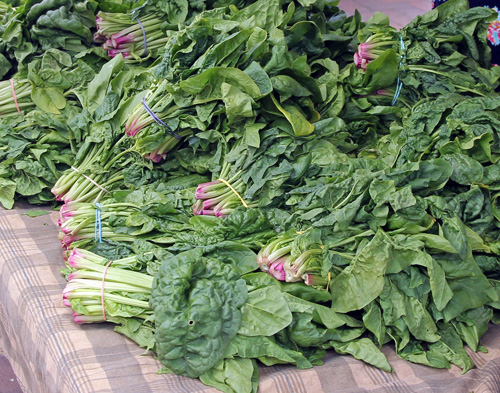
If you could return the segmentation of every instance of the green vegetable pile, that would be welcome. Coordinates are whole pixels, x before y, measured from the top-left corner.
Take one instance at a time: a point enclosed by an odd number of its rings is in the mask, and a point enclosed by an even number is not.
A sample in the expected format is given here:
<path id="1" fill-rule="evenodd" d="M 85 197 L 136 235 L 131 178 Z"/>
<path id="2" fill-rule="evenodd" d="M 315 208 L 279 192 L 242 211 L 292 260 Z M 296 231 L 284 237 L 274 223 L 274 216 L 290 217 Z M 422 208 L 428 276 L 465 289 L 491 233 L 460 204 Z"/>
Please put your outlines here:
<path id="1" fill-rule="evenodd" d="M 450 0 L 397 31 L 380 12 L 364 23 L 358 13 L 348 17 L 335 0 L 307 0 L 125 1 L 31 0 L 0 3 L 0 203 L 9 210 L 17 199 L 60 207 L 60 239 L 65 251 L 67 285 L 62 295 L 76 323 L 113 322 L 116 330 L 156 354 L 165 371 L 197 379 L 226 393 L 257 392 L 259 365 L 290 364 L 302 369 L 320 365 L 327 350 L 349 355 L 391 373 L 392 369 L 380 348 L 391 342 L 402 359 L 436 368 L 460 367 L 464 373 L 475 366 L 464 347 L 483 352 L 480 340 L 490 323 L 500 323 L 500 126 L 499 67 L 491 66 L 486 36 L 487 24 L 497 13 L 487 8 L 469 8 L 467 0 Z"/>

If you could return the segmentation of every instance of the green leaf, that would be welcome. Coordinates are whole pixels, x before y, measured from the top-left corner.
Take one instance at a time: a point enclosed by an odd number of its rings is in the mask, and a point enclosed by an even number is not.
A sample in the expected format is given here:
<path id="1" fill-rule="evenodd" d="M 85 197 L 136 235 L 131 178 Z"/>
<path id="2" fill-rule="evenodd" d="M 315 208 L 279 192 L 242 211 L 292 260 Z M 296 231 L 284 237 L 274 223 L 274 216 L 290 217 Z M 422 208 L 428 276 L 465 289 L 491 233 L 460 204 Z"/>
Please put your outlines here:
<path id="1" fill-rule="evenodd" d="M 375 345 L 369 338 L 363 338 L 344 343 L 336 342 L 331 342 L 329 343 L 338 354 L 349 354 L 356 358 L 381 369 L 388 372 L 392 372 L 393 370 L 383 353 Z"/>
<path id="2" fill-rule="evenodd" d="M 376 302 L 372 302 L 366 307 L 366 311 L 363 315 L 363 321 L 364 325 L 369 331 L 373 333 L 377 341 L 378 346 L 381 347 L 385 342 L 386 328 L 382 316 L 381 310 Z"/>
<path id="3" fill-rule="evenodd" d="M 445 323 L 439 323 L 439 334 L 441 338 L 439 341 L 429 345 L 429 349 L 435 352 L 442 354 L 450 363 L 454 364 L 462 369 L 462 375 L 474 367 L 474 363 L 465 350 L 462 340 L 451 324 Z"/>
<path id="4" fill-rule="evenodd" d="M 261 123 L 257 123 L 251 125 L 245 126 L 244 137 L 245 143 L 249 146 L 257 148 L 261 147 L 260 146 L 260 136 L 259 131 L 267 125 Z"/>
<path id="5" fill-rule="evenodd" d="M 413 336 L 418 339 L 429 342 L 435 342 L 441 338 L 437 333 L 437 328 L 432 317 L 425 307 L 423 303 L 417 299 L 409 296 L 405 296 L 405 314 L 403 318 Z"/>
<path id="6" fill-rule="evenodd" d="M 252 78 L 244 72 L 236 68 L 222 67 L 215 67 L 205 71 L 200 74 L 181 81 L 179 84 L 181 90 L 185 93 L 195 97 L 194 104 L 203 103 L 223 98 L 222 87 L 224 83 L 235 87 L 255 100 L 262 96 L 261 91 Z"/>
<path id="7" fill-rule="evenodd" d="M 50 214 L 50 211 L 44 210 L 30 210 L 25 213 L 21 213 L 24 215 L 26 215 L 33 218 L 36 217 L 37 217 Z"/>
<path id="8" fill-rule="evenodd" d="M 150 303 L 155 314 L 157 353 L 162 364 L 179 374 L 194 378 L 206 373 L 220 362 L 230 341 L 236 334 L 240 326 L 241 318 L 241 309 L 247 298 L 246 282 L 229 266 L 213 258 L 203 258 L 201 249 L 193 249 L 173 257 L 168 255 L 164 259 L 160 268 L 154 279 Z"/>
<path id="9" fill-rule="evenodd" d="M 292 126 L 294 132 L 296 136 L 305 136 L 311 134 L 314 130 L 314 126 L 308 122 L 304 115 L 295 107 L 291 105 L 282 106 L 276 99 L 272 94 L 270 96 L 273 102 L 278 109 L 285 117 Z"/>
<path id="10" fill-rule="evenodd" d="M 283 19 L 283 12 L 281 11 L 280 2 L 277 0 L 258 0 L 232 15 L 231 20 L 243 22 L 249 26 L 256 26 L 268 31 L 272 30 L 276 27 L 280 25 Z"/>
<path id="11" fill-rule="evenodd" d="M 249 273 L 258 269 L 257 258 L 257 254 L 245 245 L 230 241 L 225 241 L 217 244 L 212 255 L 225 262 L 230 263 L 238 274 L 242 275 Z"/>
<path id="12" fill-rule="evenodd" d="M 198 377 L 205 385 L 212 386 L 225 393 L 253 393 L 255 385 L 258 384 L 258 379 L 256 383 L 257 366 L 254 360 L 241 358 L 237 358 L 229 359 L 222 359 L 215 367 Z"/>
<path id="13" fill-rule="evenodd" d="M 87 91 L 87 108 L 90 113 L 93 113 L 102 103 L 108 91 L 108 86 L 111 81 L 113 75 L 123 68 L 124 62 L 123 57 L 120 53 L 103 66 L 100 71 L 90 83 L 89 83 Z"/>
<path id="14" fill-rule="evenodd" d="M 350 264 L 331 282 L 332 304 L 332 308 L 338 312 L 347 312 L 361 309 L 367 305 L 380 295 L 384 287 L 384 275 L 391 257 L 390 246 L 387 240 L 387 236 L 383 231 L 379 230 L 368 244 L 364 247 Z"/>
<path id="15" fill-rule="evenodd" d="M 398 356 L 406 360 L 414 363 L 421 364 L 432 367 L 437 368 L 450 369 L 450 364 L 446 357 L 437 351 L 432 350 L 426 351 L 423 349 L 419 342 L 413 340 L 408 343 L 405 347 L 397 351 Z"/>
<path id="16" fill-rule="evenodd" d="M 468 156 L 460 153 L 454 154 L 449 154 L 442 157 L 451 164 L 453 168 L 453 172 L 450 179 L 460 184 L 465 185 L 478 184 L 482 182 L 483 178 L 483 166 L 479 162 Z"/>
<path id="17" fill-rule="evenodd" d="M 236 87 L 223 82 L 221 86 L 222 99 L 225 105 L 226 109 L 226 113 L 229 124 L 233 123 L 239 120 L 243 120 L 245 118 L 250 118 L 254 117 L 254 113 L 252 107 L 253 100 L 249 95 L 244 93 Z"/>
<path id="18" fill-rule="evenodd" d="M 278 344 L 274 339 L 274 337 L 258 336 L 253 337 L 238 335 L 232 340 L 231 345 L 235 354 L 243 358 L 256 358 L 268 366 L 276 364 L 282 364 L 289 363 L 294 364 L 301 369 L 306 369 L 312 367 L 311 363 L 300 352 L 285 348 Z"/>
<path id="19" fill-rule="evenodd" d="M 53 87 L 37 87 L 32 90 L 32 97 L 33 101 L 40 109 L 49 113 L 60 114 L 62 109 L 66 106 L 66 100 L 60 89 Z"/>
<path id="20" fill-rule="evenodd" d="M 389 197 L 389 201 L 392 208 L 396 211 L 409 207 L 414 206 L 417 202 L 412 192 L 411 187 L 407 186 L 409 187 L 404 187 L 392 193 Z"/>
<path id="21" fill-rule="evenodd" d="M 451 321 L 455 329 L 462 339 L 469 347 L 471 349 L 476 352 L 479 348 L 479 343 L 480 339 L 486 332 L 489 324 L 493 317 L 493 310 L 485 305 L 468 311 L 456 317 L 456 320 Z"/>
<path id="22" fill-rule="evenodd" d="M 369 62 L 363 80 L 363 93 L 368 94 L 380 89 L 382 89 L 394 85 L 398 74 L 398 70 L 400 59 L 394 50 L 391 49 L 387 50 L 374 60 Z"/>
<path id="23" fill-rule="evenodd" d="M 14 198 L 17 186 L 16 183 L 8 179 L 0 178 L 0 203 L 7 209 L 12 209 L 14 202 Z"/>
<path id="24" fill-rule="evenodd" d="M 172 0 L 167 2 L 166 1 L 166 6 L 164 9 L 168 17 L 168 21 L 172 24 L 183 24 L 185 21 L 188 14 L 189 8 L 189 4 L 187 0 Z"/>
<path id="25" fill-rule="evenodd" d="M 251 77 L 259 88 L 262 96 L 265 96 L 272 92 L 273 86 L 271 81 L 268 75 L 260 65 L 257 62 L 253 62 L 243 71 Z"/>
<path id="26" fill-rule="evenodd" d="M 240 328 L 237 334 L 248 336 L 271 336 L 287 327 L 292 322 L 292 315 L 284 298 L 278 287 L 271 286 L 254 290 L 249 293 L 247 302 L 242 308 L 242 319 Z"/>

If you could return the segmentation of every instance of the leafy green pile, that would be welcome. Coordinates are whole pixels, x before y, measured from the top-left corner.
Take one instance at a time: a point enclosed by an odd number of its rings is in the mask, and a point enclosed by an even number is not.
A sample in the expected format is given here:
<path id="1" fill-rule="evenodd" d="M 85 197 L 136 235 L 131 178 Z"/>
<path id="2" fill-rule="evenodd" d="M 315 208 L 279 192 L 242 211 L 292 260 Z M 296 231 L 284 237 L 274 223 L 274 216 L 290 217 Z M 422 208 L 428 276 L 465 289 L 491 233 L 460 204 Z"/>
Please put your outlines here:
<path id="1" fill-rule="evenodd" d="M 35 203 L 61 200 L 60 239 L 68 252 L 65 304 L 73 308 L 76 323 L 113 321 L 117 331 L 156 352 L 166 371 L 193 377 L 224 392 L 254 392 L 258 385 L 258 362 L 267 365 L 289 363 L 304 369 L 320 364 L 327 350 L 348 354 L 388 372 L 392 370 L 380 348 L 391 341 L 402 359 L 438 368 L 461 367 L 464 372 L 475 366 L 463 346 L 482 351 L 480 340 L 490 322 L 498 323 L 500 266 L 500 100 L 497 94 L 499 67 L 490 67 L 485 27 L 494 12 L 485 8 L 469 9 L 467 0 L 453 0 L 413 20 L 398 32 L 381 13 L 363 23 L 358 12 L 349 17 L 337 7 L 337 1 L 307 0 L 209 1 L 139 2 L 73 1 L 63 4 L 47 1 L 2 7 L 0 57 L 10 63 L 4 83 L 0 88 L 0 202 L 8 209 L 20 195 Z M 126 30 L 110 30 L 108 39 L 127 37 L 135 56 L 107 53 L 100 45 L 102 29 L 94 43 L 86 39 L 97 31 L 95 16 Z M 156 28 L 147 34 L 163 41 L 148 58 L 143 37 L 132 19 L 137 18 Z M 76 15 L 76 28 L 66 29 L 63 17 L 49 25 L 51 15 Z M 102 274 L 111 260 L 110 277 L 101 299 Z M 59 40 L 49 43 L 42 37 L 62 28 Z M 21 28 L 18 42 L 10 33 Z"/>

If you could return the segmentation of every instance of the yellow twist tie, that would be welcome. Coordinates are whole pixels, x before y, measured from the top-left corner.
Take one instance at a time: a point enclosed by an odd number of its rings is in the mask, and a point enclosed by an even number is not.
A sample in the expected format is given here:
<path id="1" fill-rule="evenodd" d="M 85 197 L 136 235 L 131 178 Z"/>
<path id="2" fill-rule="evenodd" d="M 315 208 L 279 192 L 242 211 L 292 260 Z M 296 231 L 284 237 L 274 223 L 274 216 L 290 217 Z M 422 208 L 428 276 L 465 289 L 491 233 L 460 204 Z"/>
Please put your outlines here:
<path id="1" fill-rule="evenodd" d="M 227 181 L 225 179 L 219 178 L 218 181 L 220 181 L 226 185 L 240 200 L 245 208 L 248 208 L 248 205 L 242 197 L 232 185 Z"/>
<path id="2" fill-rule="evenodd" d="M 328 272 L 328 280 L 326 290 L 327 292 L 329 289 L 331 278 L 331 272 Z"/>

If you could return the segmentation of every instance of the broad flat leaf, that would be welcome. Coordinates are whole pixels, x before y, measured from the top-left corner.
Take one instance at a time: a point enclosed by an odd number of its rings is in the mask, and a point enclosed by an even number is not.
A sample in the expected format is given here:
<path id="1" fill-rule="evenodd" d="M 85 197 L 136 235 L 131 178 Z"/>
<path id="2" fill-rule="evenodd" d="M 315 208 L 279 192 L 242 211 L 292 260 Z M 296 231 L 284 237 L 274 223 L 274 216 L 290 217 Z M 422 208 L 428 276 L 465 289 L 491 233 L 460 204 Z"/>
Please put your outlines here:
<path id="1" fill-rule="evenodd" d="M 362 250 L 351 263 L 331 282 L 332 303 L 332 307 L 335 311 L 345 313 L 351 311 L 358 310 L 363 308 L 380 295 L 384 287 L 384 275 L 391 257 L 391 247 L 388 241 L 388 237 L 383 231 L 379 230 L 373 238 Z"/>
<path id="2" fill-rule="evenodd" d="M 257 367 L 254 360 L 250 359 L 238 358 L 229 359 L 223 359 L 209 371 L 199 376 L 199 378 L 205 385 L 212 386 L 225 393 L 250 393 L 254 392 L 254 386 L 256 382 L 254 377 L 257 371 Z"/>
<path id="3" fill-rule="evenodd" d="M 403 318 L 413 336 L 418 339 L 429 342 L 437 342 L 441 337 L 437 334 L 437 328 L 432 317 L 425 307 L 424 304 L 417 299 L 409 296 L 405 296 L 405 314 Z"/>
<path id="4" fill-rule="evenodd" d="M 32 97 L 33 101 L 40 109 L 49 113 L 56 114 L 60 114 L 60 110 L 66 106 L 66 99 L 63 94 L 61 90 L 53 87 L 37 87 L 32 90 Z"/>
<path id="5" fill-rule="evenodd" d="M 414 340 L 409 342 L 405 347 L 397 351 L 398 356 L 406 360 L 414 363 L 426 365 L 432 367 L 437 368 L 450 369 L 450 364 L 446 357 L 440 353 L 433 350 L 425 351 L 420 344 L 420 343 Z"/>
<path id="6" fill-rule="evenodd" d="M 275 342 L 273 337 L 259 336 L 253 337 L 238 335 L 231 341 L 232 348 L 238 356 L 245 358 L 257 358 L 265 364 L 269 366 L 275 364 L 291 363 L 297 365 L 298 368 L 303 369 L 312 367 L 311 363 L 299 352 L 285 348 Z"/>
<path id="7" fill-rule="evenodd" d="M 417 201 L 412 192 L 411 187 L 404 187 L 392 193 L 389 198 L 389 201 L 394 211 L 398 211 L 398 210 L 413 206 L 415 205 Z"/>
<path id="8" fill-rule="evenodd" d="M 255 290 L 249 293 L 247 302 L 242 308 L 242 322 L 238 334 L 249 336 L 271 336 L 288 326 L 292 321 L 292 314 L 280 290 L 276 286 L 271 286 Z"/>
<path id="9" fill-rule="evenodd" d="M 208 102 L 214 100 L 222 99 L 222 93 L 221 89 L 223 82 L 236 87 L 244 93 L 255 99 L 260 98 L 262 95 L 259 88 L 251 77 L 239 69 L 227 67 L 215 67 L 205 71 L 198 75 L 189 78 L 180 82 L 179 85 L 182 93 L 195 96 L 194 103 L 198 104 Z"/>
<path id="10" fill-rule="evenodd" d="M 367 329 L 373 333 L 377 340 L 377 343 L 380 348 L 384 343 L 386 332 L 386 328 L 382 316 L 381 310 L 376 302 L 372 302 L 367 308 L 367 311 L 363 315 L 363 321 L 364 325 Z"/>
<path id="11" fill-rule="evenodd" d="M 280 2 L 277 0 L 259 0 L 232 15 L 231 20 L 244 22 L 250 27 L 256 26 L 268 31 L 272 31 L 276 27 L 280 25 L 283 20 L 283 13 L 280 7 Z"/>
<path id="12" fill-rule="evenodd" d="M 282 113 L 291 125 L 294 131 L 295 135 L 299 136 L 303 136 L 311 134 L 314 130 L 314 126 L 310 123 L 307 120 L 304 116 L 296 107 L 290 105 L 282 106 L 271 93 L 271 97 L 273 102 L 281 113 Z"/>
<path id="13" fill-rule="evenodd" d="M 124 63 L 122 55 L 120 54 L 116 56 L 102 67 L 100 72 L 96 76 L 88 85 L 87 104 L 89 112 L 93 113 L 96 109 L 103 101 L 108 89 L 109 84 L 113 75 L 122 68 Z"/>
<path id="14" fill-rule="evenodd" d="M 252 147 L 259 148 L 260 146 L 260 138 L 259 131 L 266 126 L 265 125 L 265 124 L 260 123 L 256 123 L 248 126 L 245 126 L 244 136 L 244 140 L 247 145 Z"/>
<path id="15" fill-rule="evenodd" d="M 10 209 L 13 207 L 16 188 L 16 183 L 8 179 L 0 178 L 0 202 L 6 209 Z"/>
<path id="16" fill-rule="evenodd" d="M 454 364 L 462 369 L 462 374 L 473 368 L 474 364 L 464 348 L 462 340 L 451 324 L 445 323 L 439 323 L 439 334 L 441 338 L 438 342 L 429 345 L 429 349 L 435 352 L 441 353 L 450 363 Z"/>
<path id="17" fill-rule="evenodd" d="M 44 210 L 30 210 L 25 213 L 22 214 L 33 218 L 36 217 L 37 217 L 50 214 L 50 211 Z"/>
<path id="18" fill-rule="evenodd" d="M 229 124 L 233 123 L 239 120 L 243 120 L 245 118 L 250 118 L 254 116 L 254 113 L 252 107 L 253 100 L 249 95 L 244 93 L 236 87 L 226 83 L 222 83 L 221 87 L 222 99 L 225 105 L 226 109 L 226 113 Z"/>
<path id="19" fill-rule="evenodd" d="M 344 343 L 334 342 L 329 343 L 335 350 L 337 352 L 341 354 L 351 354 L 355 358 L 365 362 L 388 372 L 392 372 L 393 370 L 383 353 L 375 345 L 369 338 L 362 338 L 354 341 Z"/>

